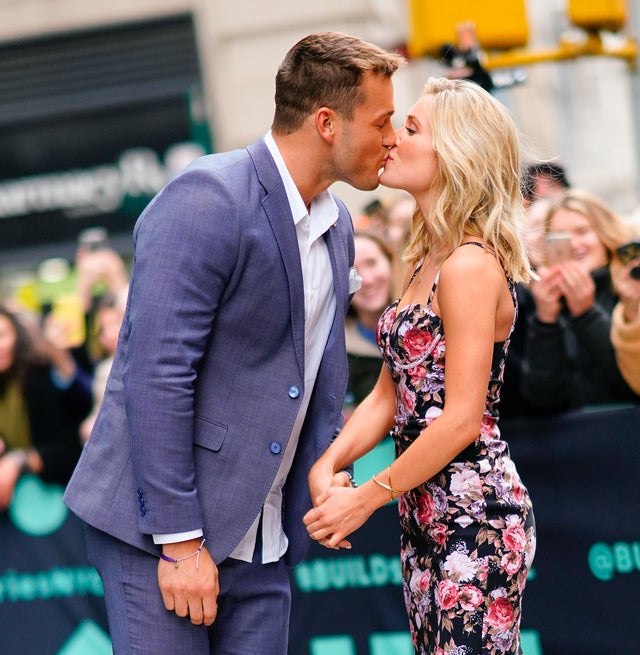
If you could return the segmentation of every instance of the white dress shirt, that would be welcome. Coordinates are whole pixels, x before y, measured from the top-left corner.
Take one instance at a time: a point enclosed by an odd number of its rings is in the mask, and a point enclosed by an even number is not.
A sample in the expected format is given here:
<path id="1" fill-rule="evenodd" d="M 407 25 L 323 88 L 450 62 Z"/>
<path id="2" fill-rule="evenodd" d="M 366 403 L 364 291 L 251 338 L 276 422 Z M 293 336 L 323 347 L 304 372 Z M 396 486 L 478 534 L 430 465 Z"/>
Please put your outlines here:
<path id="1" fill-rule="evenodd" d="M 282 526 L 282 491 L 293 460 L 323 354 L 335 315 L 336 302 L 331 265 L 326 243 L 322 236 L 338 219 L 338 208 L 330 192 L 326 191 L 313 198 L 308 211 L 270 132 L 265 135 L 265 142 L 276 164 L 284 185 L 297 235 L 303 277 L 305 312 L 305 346 L 304 389 L 299 410 L 276 477 L 267 497 L 262 511 L 229 557 L 249 562 L 253 559 L 259 523 L 262 515 L 262 563 L 275 562 L 286 552 L 288 541 Z M 154 535 L 154 543 L 169 543 L 202 536 L 202 529 L 185 533 L 166 535 Z"/>

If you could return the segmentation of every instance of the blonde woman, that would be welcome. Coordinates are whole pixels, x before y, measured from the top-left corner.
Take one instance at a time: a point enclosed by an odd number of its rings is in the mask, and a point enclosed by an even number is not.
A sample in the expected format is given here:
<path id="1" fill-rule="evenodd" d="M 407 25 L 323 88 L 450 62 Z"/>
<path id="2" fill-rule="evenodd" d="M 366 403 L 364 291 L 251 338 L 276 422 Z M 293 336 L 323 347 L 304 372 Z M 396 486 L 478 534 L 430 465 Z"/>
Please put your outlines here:
<path id="1" fill-rule="evenodd" d="M 405 257 L 410 267 L 403 296 L 387 308 L 380 319 L 378 343 L 385 360 L 377 384 L 308 476 L 315 506 L 304 519 L 311 537 L 329 547 L 348 547 L 347 536 L 362 525 L 376 509 L 397 498 L 402 530 L 401 547 L 405 600 L 416 654 L 438 654 L 453 652 L 473 654 L 521 653 L 519 631 L 522 592 L 535 549 L 535 530 L 531 502 L 498 429 L 498 405 L 506 354 L 517 311 L 515 283 L 528 281 L 531 274 L 518 226 L 522 222 L 523 208 L 519 185 L 519 141 L 514 123 L 503 106 L 474 83 L 460 80 L 430 79 L 423 95 L 410 111 L 389 154 L 380 182 L 410 192 L 418 204 Z M 328 488 L 333 475 L 373 448 L 390 431 L 397 447 L 394 463 L 357 488 Z"/>
<path id="2" fill-rule="evenodd" d="M 527 320 L 522 368 L 522 392 L 530 404 L 546 410 L 567 410 L 595 404 L 636 401 L 638 397 L 624 379 L 618 367 L 614 346 L 611 340 L 612 314 L 618 298 L 612 284 L 611 273 L 622 268 L 615 249 L 632 238 L 634 229 L 619 217 L 596 195 L 580 189 L 572 189 L 552 201 L 545 215 L 544 230 L 548 238 L 564 234 L 569 246 L 564 261 L 545 260 L 538 270 L 541 279 L 532 282 L 530 290 L 535 302 L 535 313 Z"/>

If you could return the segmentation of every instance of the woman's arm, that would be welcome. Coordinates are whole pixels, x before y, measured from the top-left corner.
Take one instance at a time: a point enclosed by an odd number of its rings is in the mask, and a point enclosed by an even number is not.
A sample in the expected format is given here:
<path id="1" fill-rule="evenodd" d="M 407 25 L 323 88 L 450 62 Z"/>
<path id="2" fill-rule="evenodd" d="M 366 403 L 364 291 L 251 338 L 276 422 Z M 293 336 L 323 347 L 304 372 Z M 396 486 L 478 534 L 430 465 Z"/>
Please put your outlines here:
<path id="1" fill-rule="evenodd" d="M 309 475 L 309 481 L 312 501 L 317 505 L 317 499 L 329 488 L 334 474 L 346 468 L 372 449 L 379 443 L 392 427 L 395 413 L 395 393 L 394 384 L 385 365 L 383 364 L 375 387 L 355 410 L 340 433 L 325 452 L 317 461 L 312 468 Z"/>
<path id="2" fill-rule="evenodd" d="M 612 268 L 613 280 L 620 299 L 613 311 L 611 319 L 611 329 L 610 338 L 615 351 L 617 364 L 621 374 L 635 393 L 640 395 L 640 280 L 631 276 L 631 270 L 640 265 L 640 260 L 635 260 L 624 267 Z"/>

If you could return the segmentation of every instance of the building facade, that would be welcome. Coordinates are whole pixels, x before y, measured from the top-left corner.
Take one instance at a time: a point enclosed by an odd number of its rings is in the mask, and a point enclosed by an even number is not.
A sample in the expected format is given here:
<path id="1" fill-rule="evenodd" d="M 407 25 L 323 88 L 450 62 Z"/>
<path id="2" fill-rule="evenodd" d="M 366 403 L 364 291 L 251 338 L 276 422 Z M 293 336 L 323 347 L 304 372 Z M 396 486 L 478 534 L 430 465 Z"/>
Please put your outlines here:
<path id="1" fill-rule="evenodd" d="M 406 0 L 327 0 L 320 4 L 299 3 L 294 0 L 239 0 L 235 4 L 214 0 L 112 0 L 108 3 L 89 3 L 79 0 L 0 0 L 0 143 L 4 155 L 0 164 L 0 272 L 22 268 L 49 256 L 72 257 L 78 233 L 97 224 L 107 228 L 119 250 L 129 249 L 131 228 L 139 211 L 175 170 L 198 153 L 242 147 L 264 133 L 272 122 L 274 73 L 286 50 L 299 38 L 312 31 L 337 30 L 356 34 L 390 49 L 407 42 L 409 12 Z M 603 56 L 526 67 L 526 82 L 495 93 L 513 112 L 533 157 L 555 158 L 566 166 L 571 182 L 600 194 L 621 212 L 632 213 L 637 203 L 637 83 L 626 62 Z M 564 0 L 527 0 L 531 48 L 553 45 L 560 32 L 571 28 L 566 17 Z M 417 58 L 395 76 L 397 125 L 419 94 L 426 77 L 443 72 L 439 61 Z M 335 185 L 355 215 L 382 190 L 366 193 Z M 630 30 L 640 22 L 630 6 Z"/>

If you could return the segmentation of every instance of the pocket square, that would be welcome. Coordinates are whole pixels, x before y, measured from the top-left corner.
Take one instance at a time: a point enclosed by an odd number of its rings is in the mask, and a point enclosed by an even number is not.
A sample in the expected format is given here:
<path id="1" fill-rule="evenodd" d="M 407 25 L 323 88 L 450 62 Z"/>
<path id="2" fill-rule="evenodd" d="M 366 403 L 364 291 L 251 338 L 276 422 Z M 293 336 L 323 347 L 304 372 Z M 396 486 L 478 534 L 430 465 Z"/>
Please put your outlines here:
<path id="1" fill-rule="evenodd" d="M 349 294 L 353 294 L 361 288 L 362 282 L 362 277 L 359 276 L 355 268 L 356 267 L 351 267 L 349 271 Z"/>

